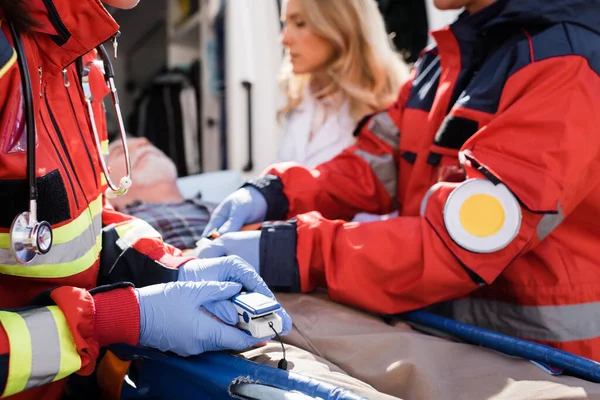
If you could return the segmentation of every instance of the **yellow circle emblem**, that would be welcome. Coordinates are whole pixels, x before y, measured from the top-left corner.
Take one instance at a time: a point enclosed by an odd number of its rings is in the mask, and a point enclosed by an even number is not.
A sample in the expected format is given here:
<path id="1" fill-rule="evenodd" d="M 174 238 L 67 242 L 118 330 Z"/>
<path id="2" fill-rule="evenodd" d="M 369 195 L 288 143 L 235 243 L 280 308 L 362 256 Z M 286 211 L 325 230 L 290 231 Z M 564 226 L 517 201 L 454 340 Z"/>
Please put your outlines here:
<path id="1" fill-rule="evenodd" d="M 444 207 L 443 216 L 446 228 L 451 238 L 460 246 L 472 252 L 489 253 L 505 248 L 516 236 L 520 230 L 521 220 L 521 209 L 517 199 L 503 183 L 495 184 L 486 179 L 469 179 L 456 187 L 449 196 Z"/>
<path id="2" fill-rule="evenodd" d="M 460 222 L 465 231 L 474 236 L 483 238 L 491 236 L 500 231 L 504 224 L 505 220 L 505 214 L 504 209 L 500 201 L 494 196 L 487 194 L 475 194 L 466 199 L 460 207 L 459 216 Z"/>

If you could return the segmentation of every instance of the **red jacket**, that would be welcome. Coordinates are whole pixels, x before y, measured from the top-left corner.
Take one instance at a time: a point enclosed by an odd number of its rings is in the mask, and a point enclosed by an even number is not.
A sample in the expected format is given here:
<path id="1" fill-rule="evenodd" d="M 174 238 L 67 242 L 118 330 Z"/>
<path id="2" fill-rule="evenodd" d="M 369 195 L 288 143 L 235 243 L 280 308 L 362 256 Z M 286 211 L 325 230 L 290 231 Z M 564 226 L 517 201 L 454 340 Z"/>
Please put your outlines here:
<path id="1" fill-rule="evenodd" d="M 483 327 L 545 343 L 600 361 L 600 229 L 597 221 L 600 216 L 600 58 L 597 20 L 600 16 L 600 2 L 562 1 L 558 2 L 502 0 L 473 15 L 463 15 L 454 25 L 433 33 L 438 46 L 424 52 L 393 107 L 365 119 L 356 130 L 357 143 L 333 160 L 310 170 L 290 163 L 274 165 L 261 179 L 248 183 L 259 188 L 268 200 L 268 219 L 296 218 L 295 222 L 267 224 L 261 232 L 261 273 L 269 285 L 290 290 L 310 291 L 326 286 L 332 299 L 373 312 L 394 314 L 453 299 L 454 318 Z M 357 212 L 388 213 L 398 208 L 399 218 L 369 223 L 347 223 Z"/>
<path id="2" fill-rule="evenodd" d="M 128 282 L 141 286 L 176 279 L 177 267 L 189 259 L 181 256 L 180 251 L 163 243 L 159 235 L 146 223 L 115 212 L 103 199 L 106 179 L 102 174 L 78 75 L 75 60 L 85 55 L 85 63 L 93 58 L 91 50 L 117 33 L 118 26 L 98 0 L 50 1 L 34 0 L 27 3 L 31 8 L 30 15 L 41 25 L 31 34 L 21 34 L 32 83 L 37 136 L 38 219 L 51 222 L 54 232 L 54 243 L 50 253 L 38 257 L 28 266 L 18 265 L 10 255 L 9 230 L 13 217 L 28 209 L 28 188 L 26 178 L 26 153 L 18 144 L 24 144 L 21 80 L 8 24 L 0 19 L 0 193 L 0 332 L 0 383 L 4 396 L 15 393 L 18 398 L 59 398 L 64 388 L 67 376 L 75 372 L 85 375 L 92 372 L 101 346 L 119 342 L 137 344 L 139 333 L 139 308 L 131 285 L 119 284 L 93 289 L 98 285 Z M 91 75 L 96 123 L 103 136 L 103 147 L 107 148 L 104 116 L 100 99 L 108 93 L 102 74 L 96 66 Z"/>

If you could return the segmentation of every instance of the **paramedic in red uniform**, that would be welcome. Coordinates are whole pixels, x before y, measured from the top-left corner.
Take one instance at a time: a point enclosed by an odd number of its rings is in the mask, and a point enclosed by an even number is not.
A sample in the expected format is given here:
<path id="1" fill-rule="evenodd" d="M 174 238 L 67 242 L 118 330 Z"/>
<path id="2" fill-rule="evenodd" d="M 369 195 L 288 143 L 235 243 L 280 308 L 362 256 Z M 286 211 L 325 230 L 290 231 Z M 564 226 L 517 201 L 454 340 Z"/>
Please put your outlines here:
<path id="1" fill-rule="evenodd" d="M 239 255 L 255 266 L 272 289 L 306 293 L 325 286 L 332 300 L 377 313 L 394 314 L 451 300 L 454 319 L 500 332 L 540 342 L 600 361 L 600 110 L 600 0 L 433 0 L 439 9 L 466 9 L 454 24 L 433 33 L 436 45 L 424 50 L 393 106 L 366 118 L 355 128 L 356 144 L 334 159 L 311 170 L 291 163 L 276 164 L 227 198 L 214 212 L 206 233 L 216 228 L 224 235 L 198 249 L 200 256 Z M 347 223 L 359 212 L 385 214 L 398 209 L 399 217 L 383 221 L 363 223 Z M 243 225 L 267 220 L 258 232 L 235 232 Z"/>
<path id="2" fill-rule="evenodd" d="M 161 237 L 147 223 L 115 212 L 105 201 L 103 194 L 107 186 L 90 126 L 95 123 L 103 138 L 101 148 L 108 148 L 101 100 L 108 92 L 101 70 L 94 63 L 94 48 L 117 34 L 118 26 L 98 0 L 0 0 L 0 393 L 2 397 L 37 399 L 59 399 L 71 374 L 89 375 L 93 371 L 101 347 L 115 343 L 138 344 L 176 353 L 184 356 L 222 349 L 246 349 L 261 341 L 231 326 L 238 322 L 238 314 L 229 299 L 243 288 L 272 296 L 263 281 L 251 267 L 238 257 L 202 260 L 182 256 L 180 251 L 163 243 Z M 27 159 L 25 117 L 30 111 L 35 123 L 38 203 L 38 216 L 53 227 L 54 243 L 47 254 L 39 255 L 26 265 L 20 264 L 11 253 L 10 227 L 14 218 L 28 209 Z M 91 66 L 89 77 L 93 94 L 94 122 L 88 117 L 77 67 L 82 56 L 85 66 Z M 28 66 L 34 108 L 26 110 L 18 53 L 19 41 Z M 126 7 L 136 5 L 132 0 L 109 0 L 112 5 Z M 283 313 L 285 331 L 291 328 L 291 320 Z"/>

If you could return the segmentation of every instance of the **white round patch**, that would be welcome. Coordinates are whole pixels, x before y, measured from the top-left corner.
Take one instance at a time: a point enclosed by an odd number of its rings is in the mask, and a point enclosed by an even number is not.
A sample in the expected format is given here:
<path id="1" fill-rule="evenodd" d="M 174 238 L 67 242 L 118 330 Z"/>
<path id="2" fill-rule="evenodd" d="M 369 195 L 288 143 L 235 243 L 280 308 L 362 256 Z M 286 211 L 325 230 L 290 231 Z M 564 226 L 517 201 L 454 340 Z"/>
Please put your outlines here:
<path id="1" fill-rule="evenodd" d="M 451 238 L 460 246 L 470 251 L 478 253 L 491 253 L 502 249 L 512 242 L 519 231 L 522 217 L 521 208 L 516 198 L 504 184 L 495 185 L 487 179 L 470 179 L 458 186 L 449 196 L 444 207 L 443 215 L 446 228 Z M 489 232 L 485 232 L 488 218 L 498 226 L 489 227 Z M 476 225 L 479 234 L 473 234 L 477 229 L 464 225 L 466 224 Z M 490 209 L 490 213 L 503 214 L 498 216 L 484 215 Z M 472 210 L 479 207 L 476 211 Z"/>

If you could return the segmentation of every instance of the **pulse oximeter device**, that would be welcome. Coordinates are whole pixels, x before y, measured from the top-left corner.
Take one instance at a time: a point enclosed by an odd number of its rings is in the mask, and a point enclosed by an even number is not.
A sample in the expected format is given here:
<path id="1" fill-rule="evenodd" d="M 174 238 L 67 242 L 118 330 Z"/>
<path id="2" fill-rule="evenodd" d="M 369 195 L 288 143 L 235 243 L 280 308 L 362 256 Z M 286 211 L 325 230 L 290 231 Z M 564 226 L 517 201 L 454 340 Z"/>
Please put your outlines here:
<path id="1" fill-rule="evenodd" d="M 253 337 L 262 338 L 271 336 L 275 333 L 280 334 L 283 328 L 282 323 L 282 318 L 275 312 L 282 308 L 276 300 L 256 292 L 242 292 L 232 297 L 232 302 L 238 313 L 239 319 L 238 328 L 249 332 Z"/>

